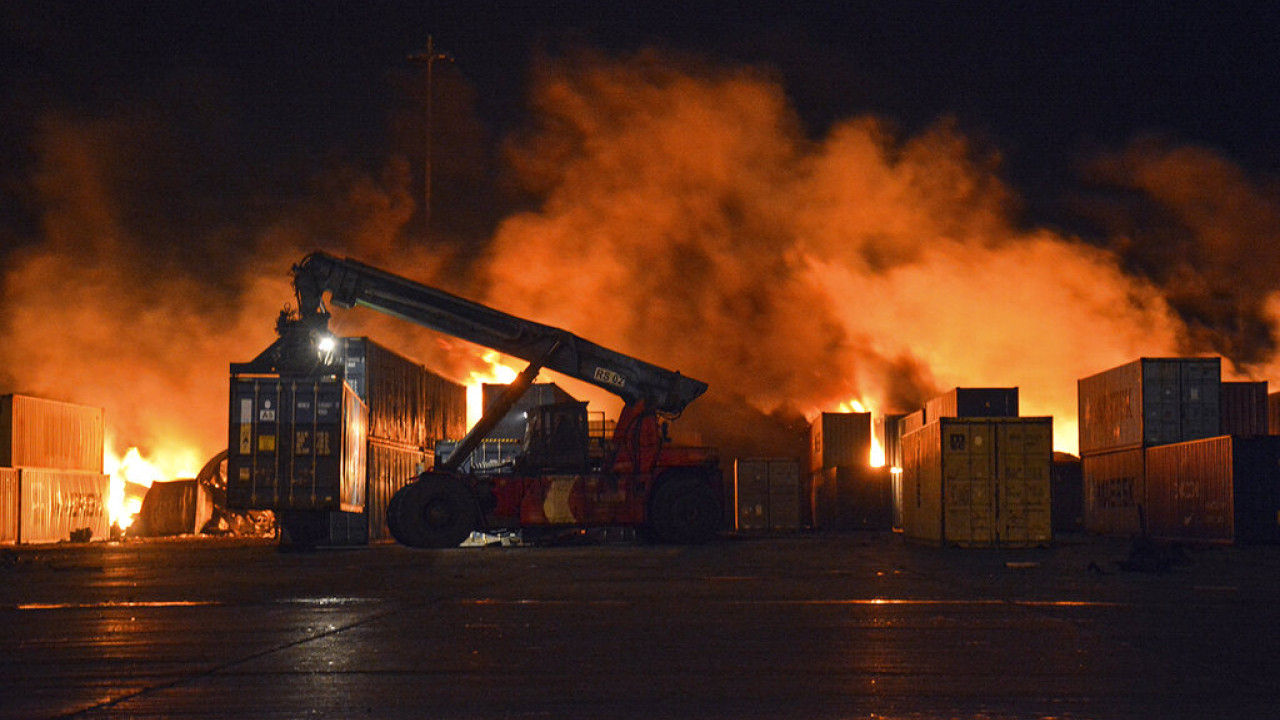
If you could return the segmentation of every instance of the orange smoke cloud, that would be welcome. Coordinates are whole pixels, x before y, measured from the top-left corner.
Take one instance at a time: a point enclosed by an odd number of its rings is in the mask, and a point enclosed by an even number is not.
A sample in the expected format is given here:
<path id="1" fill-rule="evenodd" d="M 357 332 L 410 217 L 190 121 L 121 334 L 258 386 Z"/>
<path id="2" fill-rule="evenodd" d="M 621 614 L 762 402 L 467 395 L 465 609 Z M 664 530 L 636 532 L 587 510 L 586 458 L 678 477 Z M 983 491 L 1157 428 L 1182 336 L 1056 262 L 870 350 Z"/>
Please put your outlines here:
<path id="1" fill-rule="evenodd" d="M 879 411 L 912 410 L 932 393 L 956 386 L 1020 386 L 1023 414 L 1053 414 L 1059 449 L 1075 449 L 1075 379 L 1142 355 L 1236 350 L 1269 373 L 1271 329 L 1280 314 L 1280 299 L 1267 284 L 1277 257 L 1275 198 L 1222 160 L 1200 151 L 1132 152 L 1102 161 L 1094 174 L 1137 193 L 1178 231 L 1171 256 L 1128 206 L 1101 208 L 1111 242 L 1106 247 L 1020 220 L 1017 194 L 1001 180 L 998 154 L 976 146 L 948 119 L 916 135 L 902 135 L 877 118 L 850 118 L 816 138 L 806 137 L 782 87 L 763 71 L 706 67 L 649 52 L 628 58 L 575 57 L 541 66 L 533 93 L 537 124 L 505 146 L 510 179 L 541 200 L 538 209 L 505 217 L 490 240 L 408 237 L 415 201 L 407 164 L 392 157 L 381 175 L 341 169 L 311 180 L 308 198 L 281 201 L 255 218 L 184 226 L 181 217 L 159 225 L 186 233 L 161 237 L 139 218 L 139 207 L 163 216 L 167 201 L 130 180 L 148 171 L 135 158 L 159 130 L 145 123 L 48 119 L 38 145 L 40 237 L 5 256 L 1 359 L 17 390 L 101 406 L 121 445 L 190 444 L 210 456 L 225 447 L 227 364 L 250 359 L 272 342 L 275 316 L 292 297 L 288 269 L 308 251 L 326 248 L 575 333 L 709 382 L 712 390 L 686 413 L 695 437 L 778 454 L 803 433 L 803 417 L 857 396 Z M 337 312 L 334 331 L 373 338 L 460 382 L 486 366 L 478 349 L 367 311 Z"/>
<path id="2" fill-rule="evenodd" d="M 830 410 L 847 397 L 864 397 L 881 410 L 906 410 L 936 391 L 957 385 L 1021 386 L 1024 413 L 1059 417 L 1057 446 L 1075 449 L 1075 379 L 1136 356 L 1174 353 L 1183 329 L 1153 286 L 1124 274 L 1114 256 L 1071 237 L 1015 226 L 1013 193 L 996 176 L 998 158 L 979 154 L 948 120 L 916 137 L 900 138 L 872 117 L 847 121 L 815 143 L 803 140 L 781 89 L 767 77 L 749 72 L 678 68 L 647 54 L 620 62 L 554 64 L 545 69 L 535 98 L 546 119 L 542 132 L 513 148 L 516 163 L 547 196 L 542 211 L 509 218 L 491 246 L 492 297 L 512 309 L 571 327 L 591 328 L 599 339 L 710 381 L 712 396 L 739 396 L 759 412 Z"/>

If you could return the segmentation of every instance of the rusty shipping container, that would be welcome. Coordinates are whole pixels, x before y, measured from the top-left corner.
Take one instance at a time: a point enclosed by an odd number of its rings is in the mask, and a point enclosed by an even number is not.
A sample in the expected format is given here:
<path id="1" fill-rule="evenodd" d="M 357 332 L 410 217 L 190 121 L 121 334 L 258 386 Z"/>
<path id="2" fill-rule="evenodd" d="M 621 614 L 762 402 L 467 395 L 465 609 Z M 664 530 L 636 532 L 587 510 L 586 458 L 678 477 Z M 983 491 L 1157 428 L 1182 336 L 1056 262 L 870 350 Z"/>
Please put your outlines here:
<path id="1" fill-rule="evenodd" d="M 12 468 L 0 468 L 0 544 L 10 544 L 17 543 L 20 512 L 20 470 Z"/>
<path id="2" fill-rule="evenodd" d="M 1219 431 L 1222 435 L 1253 436 L 1269 434 L 1268 397 L 1268 381 L 1246 382 L 1225 381 L 1220 384 L 1220 426 Z"/>
<path id="3" fill-rule="evenodd" d="M 1079 445 L 1082 456 L 1130 448 L 1186 441 L 1220 434 L 1220 358 L 1143 358 L 1079 380 L 1078 390 Z"/>
<path id="4" fill-rule="evenodd" d="M 1085 456 L 1081 458 L 1084 492 L 1084 530 L 1097 534 L 1126 537 L 1143 533 L 1146 520 L 1146 489 L 1145 448 L 1139 447 Z"/>
<path id="5" fill-rule="evenodd" d="M 104 468 L 104 414 L 102 409 L 19 394 L 0 395 L 0 467 L 39 467 L 102 473 Z"/>
<path id="6" fill-rule="evenodd" d="M 70 540 L 74 532 L 88 532 L 89 538 L 102 540 L 109 536 L 108 502 L 111 480 L 106 474 L 83 471 L 42 468 L 0 469 L 0 543 L 52 543 Z"/>
<path id="7" fill-rule="evenodd" d="M 793 458 L 749 458 L 735 460 L 734 471 L 733 504 L 735 511 L 735 528 L 739 531 L 796 531 L 802 526 L 802 511 L 803 493 L 800 461 Z"/>
<path id="8" fill-rule="evenodd" d="M 829 467 L 870 464 L 872 433 L 871 413 L 837 413 L 823 412 L 810 425 L 810 443 L 811 453 L 809 471 L 819 471 Z"/>
<path id="9" fill-rule="evenodd" d="M 214 510 L 213 498 L 208 489 L 193 479 L 154 482 L 147 491 L 138 514 L 129 530 L 129 534 L 139 537 L 160 537 L 199 533 L 212 518 Z"/>
<path id="10" fill-rule="evenodd" d="M 362 511 L 366 492 L 367 408 L 351 387 L 339 379 L 244 378 L 236 376 L 231 383 L 230 424 L 227 481 L 228 508 L 237 509 Z"/>
<path id="11" fill-rule="evenodd" d="M 890 530 L 893 525 L 893 489 L 890 469 L 886 467 L 854 466 L 829 467 L 815 474 L 811 499 L 814 527 L 820 530 L 846 531 L 859 530 Z"/>
<path id="12" fill-rule="evenodd" d="M 906 537 L 927 543 L 963 547 L 1027 547 L 1047 545 L 1052 542 L 1051 494 L 1050 483 L 1052 456 L 1052 417 L 1029 418 L 942 418 L 904 437 L 902 524 Z"/>
<path id="13" fill-rule="evenodd" d="M 946 417 L 1017 417 L 1019 412 L 1019 392 L 1017 387 L 1011 388 L 957 388 L 928 400 L 925 407 L 925 415 L 931 421 Z"/>
<path id="14" fill-rule="evenodd" d="M 1168 540 L 1222 543 L 1280 543 L 1280 436 L 1221 437 L 1148 448 L 1146 454 L 1148 531 L 1151 536 Z"/>

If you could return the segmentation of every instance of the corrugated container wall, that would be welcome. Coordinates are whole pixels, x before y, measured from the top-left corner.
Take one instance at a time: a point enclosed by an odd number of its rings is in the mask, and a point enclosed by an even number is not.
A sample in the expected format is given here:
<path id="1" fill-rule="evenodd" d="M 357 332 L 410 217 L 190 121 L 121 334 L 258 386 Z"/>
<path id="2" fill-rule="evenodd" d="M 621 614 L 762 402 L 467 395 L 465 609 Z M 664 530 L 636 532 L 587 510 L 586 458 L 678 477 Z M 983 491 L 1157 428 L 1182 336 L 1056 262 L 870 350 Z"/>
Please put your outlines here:
<path id="1" fill-rule="evenodd" d="M 902 463 L 901 432 L 902 425 L 900 421 L 907 416 L 901 413 L 878 416 L 874 418 L 874 433 L 884 452 L 885 465 L 889 467 L 901 467 Z"/>
<path id="2" fill-rule="evenodd" d="M 1250 436 L 1267 435 L 1269 422 L 1268 413 L 1268 382 L 1231 382 L 1223 381 L 1220 386 L 1220 425 L 1219 432 L 1223 435 Z"/>
<path id="3" fill-rule="evenodd" d="M 18 543 L 50 543 L 68 540 L 74 531 L 90 530 L 90 538 L 103 539 L 109 535 L 108 500 L 111 480 L 106 474 L 80 471 L 38 468 L 20 468 L 20 499 Z"/>
<path id="4" fill-rule="evenodd" d="M 20 511 L 20 471 L 12 468 L 0 468 L 0 544 L 16 543 L 18 539 L 18 534 Z"/>
<path id="5" fill-rule="evenodd" d="M 338 379 L 234 378 L 231 383 L 230 428 L 228 460 L 228 506 L 235 509 L 308 510 L 362 510 L 366 490 L 367 408 L 350 386 Z"/>
<path id="6" fill-rule="evenodd" d="M 1144 446 L 1164 444 L 1214 436 L 1220 434 L 1220 358 L 1143 358 L 1078 381 L 1079 446 L 1082 455 L 1086 455 Z"/>
<path id="7" fill-rule="evenodd" d="M 1148 524 L 1149 533 L 1154 537 L 1171 540 L 1228 543 L 1280 543 L 1280 437 L 1270 436 L 1240 437 L 1224 436 L 1150 448 L 1146 456 Z"/>
<path id="8" fill-rule="evenodd" d="M 102 409 L 17 394 L 0 396 L 0 467 L 41 467 L 102 473 L 104 464 L 104 418 Z"/>
<path id="9" fill-rule="evenodd" d="M 1140 447 L 1115 452 L 1087 455 L 1081 458 L 1084 489 L 1084 524 L 1087 531 L 1103 535 L 1128 536 L 1139 534 L 1143 531 L 1146 497 L 1145 449 Z"/>
<path id="10" fill-rule="evenodd" d="M 923 408 L 903 416 L 898 422 L 900 438 L 923 427 L 928 419 Z"/>
<path id="11" fill-rule="evenodd" d="M 423 449 L 433 449 L 437 441 L 462 437 L 466 431 L 466 391 L 464 386 L 441 377 L 413 361 L 366 338 L 345 338 L 344 343 L 345 379 L 369 408 L 369 437 Z"/>
<path id="12" fill-rule="evenodd" d="M 1268 409 L 1268 434 L 1275 435 L 1280 435 L 1280 392 L 1268 393 L 1267 405 Z"/>
<path id="13" fill-rule="evenodd" d="M 1019 392 L 1017 387 L 1011 388 L 955 388 L 926 402 L 925 415 L 931 421 L 948 417 L 1017 417 L 1019 412 Z"/>
<path id="14" fill-rule="evenodd" d="M 392 539 L 386 520 L 386 511 L 391 498 L 397 491 L 434 463 L 433 452 L 424 452 L 370 440 L 368 448 L 368 493 L 366 505 L 366 512 L 368 527 L 368 538 L 375 541 Z"/>
<path id="15" fill-rule="evenodd" d="M 802 522 L 802 494 L 800 461 L 793 458 L 749 458 L 736 460 L 734 468 L 734 492 L 735 526 L 739 531 L 794 531 L 800 529 Z"/>
<path id="16" fill-rule="evenodd" d="M 854 465 L 865 466 L 870 464 L 872 430 L 871 413 L 832 413 L 824 412 L 811 424 L 810 433 L 811 457 L 809 471 L 819 471 L 829 467 Z"/>
<path id="17" fill-rule="evenodd" d="M 902 526 L 907 537 L 931 543 L 967 547 L 1025 547 L 1049 544 L 1052 540 L 1050 476 L 1052 459 L 1052 418 L 942 418 L 903 438 L 907 462 L 903 474 Z"/>

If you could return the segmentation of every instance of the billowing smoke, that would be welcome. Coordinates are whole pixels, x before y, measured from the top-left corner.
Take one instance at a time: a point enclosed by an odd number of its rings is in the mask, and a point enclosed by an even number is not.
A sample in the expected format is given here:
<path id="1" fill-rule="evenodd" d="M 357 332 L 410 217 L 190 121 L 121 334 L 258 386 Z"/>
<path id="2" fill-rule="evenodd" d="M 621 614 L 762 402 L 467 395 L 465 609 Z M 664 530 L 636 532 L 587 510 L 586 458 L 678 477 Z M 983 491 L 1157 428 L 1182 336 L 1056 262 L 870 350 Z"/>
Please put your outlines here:
<path id="1" fill-rule="evenodd" d="M 350 256 L 573 332 L 711 383 L 712 390 L 675 426 L 697 440 L 765 454 L 792 450 L 808 416 L 856 398 L 880 411 L 911 410 L 935 392 L 956 386 L 1019 386 L 1024 414 L 1053 414 L 1058 449 L 1075 449 L 1075 379 L 1138 357 L 1197 352 L 1224 353 L 1263 380 L 1273 361 L 1273 323 L 1280 305 L 1268 282 L 1277 257 L 1275 195 L 1206 150 L 1138 145 L 1090 165 L 1091 179 L 1125 191 L 1122 201 L 1083 204 L 1106 233 L 1076 238 L 1020 218 L 1018 193 L 1001 179 L 1000 158 L 946 119 L 919 133 L 905 134 L 877 117 L 850 118 L 815 139 L 805 134 L 778 80 L 756 69 L 715 67 L 648 52 L 625 58 L 582 56 L 542 64 L 532 92 L 537 121 L 505 145 L 506 178 L 533 198 L 533 209 L 503 218 L 492 237 L 419 237 L 413 227 L 416 199 L 407 158 L 393 155 L 375 172 L 335 161 L 302 178 L 289 201 L 258 204 L 267 187 L 218 199 L 189 195 L 176 164 L 152 149 L 176 143 L 161 120 L 44 117 L 34 147 L 39 159 L 31 183 L 39 229 L 4 255 L 0 359 L 9 389 L 104 406 L 117 442 L 158 451 L 170 445 L 194 449 L 196 464 L 225 446 L 227 364 L 250 359 L 272 341 L 275 315 L 292 299 L 288 268 L 314 248 Z M 460 381 L 476 364 L 474 348 L 359 309 L 335 315 L 335 330 L 373 337 Z"/>
<path id="2" fill-rule="evenodd" d="M 1060 418 L 1057 443 L 1074 448 L 1075 379 L 1138 356 L 1174 353 L 1182 330 L 1155 286 L 1124 273 L 1114 255 L 1072 238 L 1014 225 L 1014 193 L 997 178 L 998 159 L 977 150 L 945 120 L 917 137 L 901 137 L 873 117 L 849 120 L 814 142 L 801 137 L 781 86 L 753 71 L 679 67 L 649 53 L 623 61 L 553 63 L 541 74 L 535 96 L 544 124 L 513 146 L 514 166 L 531 185 L 547 193 L 542 210 L 507 219 L 493 241 L 490 261 L 492 298 L 514 310 L 569 327 L 588 328 L 596 338 L 708 380 L 719 397 L 741 397 L 754 412 L 811 414 L 854 398 L 883 411 L 911 410 L 936 391 L 955 386 L 1020 386 L 1025 414 L 1051 414 Z"/>

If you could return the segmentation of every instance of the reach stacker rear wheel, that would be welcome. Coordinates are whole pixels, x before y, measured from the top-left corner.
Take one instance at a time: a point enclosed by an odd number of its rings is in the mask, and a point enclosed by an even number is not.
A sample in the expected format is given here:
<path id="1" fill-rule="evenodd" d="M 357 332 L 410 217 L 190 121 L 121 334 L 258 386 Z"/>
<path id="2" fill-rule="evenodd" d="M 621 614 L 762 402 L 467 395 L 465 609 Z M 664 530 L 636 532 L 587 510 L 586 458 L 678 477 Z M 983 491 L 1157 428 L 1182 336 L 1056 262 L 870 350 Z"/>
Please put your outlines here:
<path id="1" fill-rule="evenodd" d="M 457 478 L 446 476 L 427 476 L 399 489 L 388 505 L 388 526 L 397 541 L 408 546 L 420 548 L 439 548 L 456 547 L 466 540 L 477 526 L 478 510 L 470 490 Z"/>
<path id="2" fill-rule="evenodd" d="M 719 531 L 722 510 L 718 498 L 702 476 L 692 473 L 682 472 L 674 476 L 664 478 L 656 490 L 650 502 L 650 520 L 646 529 L 657 541 L 678 544 L 699 544 L 709 541 Z"/>

